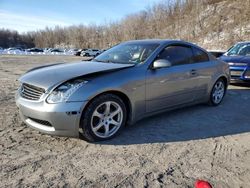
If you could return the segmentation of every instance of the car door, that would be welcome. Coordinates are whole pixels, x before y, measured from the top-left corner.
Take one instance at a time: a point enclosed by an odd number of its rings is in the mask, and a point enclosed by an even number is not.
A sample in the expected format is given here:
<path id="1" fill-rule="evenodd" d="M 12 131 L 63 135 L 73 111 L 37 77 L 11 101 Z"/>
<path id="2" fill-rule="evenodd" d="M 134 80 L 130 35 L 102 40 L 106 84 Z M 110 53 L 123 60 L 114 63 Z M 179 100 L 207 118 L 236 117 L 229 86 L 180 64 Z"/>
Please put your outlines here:
<path id="1" fill-rule="evenodd" d="M 146 112 L 152 112 L 166 108 L 168 108 L 183 104 L 188 103 L 193 101 L 195 96 L 193 92 L 195 91 L 196 87 L 197 80 L 197 76 L 195 71 L 192 66 L 193 56 L 192 47 L 187 45 L 169 45 L 158 55 L 156 59 L 164 59 L 169 61 L 173 65 L 166 68 L 155 69 L 149 68 L 146 74 Z"/>
<path id="2" fill-rule="evenodd" d="M 192 69 L 195 70 L 196 74 L 197 81 L 196 84 L 196 88 L 194 92 L 195 98 L 195 100 L 199 100 L 205 97 L 206 97 L 207 93 L 208 85 L 210 83 L 211 77 L 216 71 L 216 63 L 210 60 L 210 59 L 207 53 L 203 50 L 196 47 L 192 47 L 193 52 L 194 56 L 193 58 Z"/>

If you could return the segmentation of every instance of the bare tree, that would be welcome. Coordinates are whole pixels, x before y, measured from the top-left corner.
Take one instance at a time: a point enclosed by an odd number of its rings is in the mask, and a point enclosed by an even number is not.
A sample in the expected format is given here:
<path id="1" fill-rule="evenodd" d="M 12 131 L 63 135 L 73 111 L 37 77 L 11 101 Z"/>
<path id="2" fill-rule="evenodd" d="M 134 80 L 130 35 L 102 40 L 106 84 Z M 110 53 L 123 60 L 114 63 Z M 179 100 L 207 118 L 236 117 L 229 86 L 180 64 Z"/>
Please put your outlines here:
<path id="1" fill-rule="evenodd" d="M 250 20 L 250 0 L 198 0 L 165 0 L 155 4 L 140 12 L 126 16 L 121 21 L 117 22 L 106 23 L 101 25 L 97 25 L 93 24 L 88 26 L 82 25 L 76 25 L 68 27 L 63 27 L 57 26 L 53 28 L 46 28 L 42 30 L 21 35 L 14 31 L 4 30 L 0 30 L 0 46 L 7 47 L 19 44 L 24 44 L 28 46 L 34 45 L 38 47 L 50 47 L 103 48 L 107 48 L 123 41 L 136 39 L 155 38 L 177 38 L 186 40 L 197 43 L 208 48 L 213 47 L 226 48 L 233 43 L 240 40 L 249 40 L 250 36 L 249 26 Z"/>

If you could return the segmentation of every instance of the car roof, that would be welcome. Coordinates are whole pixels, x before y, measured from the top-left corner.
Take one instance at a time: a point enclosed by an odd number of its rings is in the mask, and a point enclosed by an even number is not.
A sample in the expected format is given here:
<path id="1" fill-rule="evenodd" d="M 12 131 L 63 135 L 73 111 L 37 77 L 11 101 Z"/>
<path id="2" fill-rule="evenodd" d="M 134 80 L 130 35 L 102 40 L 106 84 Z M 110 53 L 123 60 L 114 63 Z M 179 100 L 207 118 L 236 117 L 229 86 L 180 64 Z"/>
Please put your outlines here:
<path id="1" fill-rule="evenodd" d="M 139 44 L 137 43 L 145 44 L 156 43 L 162 45 L 174 43 L 185 44 L 201 48 L 195 44 L 182 40 L 178 39 L 144 39 L 142 40 L 133 40 L 124 42 L 122 43 L 127 43 L 131 44 L 135 43 Z"/>
<path id="2" fill-rule="evenodd" d="M 124 42 L 125 43 L 155 43 L 162 44 L 175 41 L 178 42 L 182 41 L 178 39 L 144 39 L 142 40 L 132 40 Z"/>
<path id="3" fill-rule="evenodd" d="M 197 45 L 183 40 L 177 39 L 145 39 L 143 40 L 134 40 L 123 42 L 125 44 L 150 44 L 155 43 L 161 45 L 175 44 L 175 43 L 184 45 L 188 45 L 194 47 L 195 47 L 202 50 L 202 51 L 206 52 L 206 50 L 201 47 Z"/>

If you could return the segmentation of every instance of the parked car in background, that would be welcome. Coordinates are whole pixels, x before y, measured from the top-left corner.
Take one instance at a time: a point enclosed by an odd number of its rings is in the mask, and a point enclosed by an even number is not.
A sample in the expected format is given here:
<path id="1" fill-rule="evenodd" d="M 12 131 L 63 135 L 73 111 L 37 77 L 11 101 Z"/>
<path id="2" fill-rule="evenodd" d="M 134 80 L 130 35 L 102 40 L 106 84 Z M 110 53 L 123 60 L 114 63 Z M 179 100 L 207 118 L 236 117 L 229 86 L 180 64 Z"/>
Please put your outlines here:
<path id="1" fill-rule="evenodd" d="M 6 49 L 9 51 L 19 50 L 20 51 L 24 51 L 22 48 L 18 47 L 13 47 Z"/>
<path id="2" fill-rule="evenodd" d="M 74 49 L 70 49 L 67 51 L 71 53 L 74 54 L 80 49 L 76 48 L 72 48 Z"/>
<path id="3" fill-rule="evenodd" d="M 220 50 L 208 50 L 208 52 L 209 52 L 217 58 L 218 58 L 223 55 L 226 51 Z"/>
<path id="4" fill-rule="evenodd" d="M 19 80 L 21 84 L 16 95 L 16 103 L 19 109 L 22 120 L 28 125 L 42 132 L 53 135 L 72 136 L 79 136 L 79 132 L 83 135 L 86 140 L 91 141 L 108 140 L 118 134 L 126 124 L 131 124 L 147 116 L 160 112 L 174 109 L 199 103 L 207 103 L 214 106 L 219 105 L 222 101 L 226 92 L 230 78 L 229 67 L 227 63 L 217 59 L 203 49 L 193 44 L 178 40 L 142 40 L 138 41 L 131 41 L 119 44 L 109 49 L 98 56 L 91 61 L 83 61 L 74 63 L 44 66 L 30 71 L 21 77 Z"/>
<path id="5" fill-rule="evenodd" d="M 99 53 L 100 55 L 102 51 L 98 49 L 85 49 L 87 50 L 83 50 L 81 53 L 81 56 L 88 56 L 86 57 L 90 56 L 94 57 L 99 55 Z"/>
<path id="6" fill-rule="evenodd" d="M 13 48 L 9 48 L 5 50 L 4 51 L 8 54 L 21 54 L 25 51 L 21 48 L 17 47 L 11 47 Z"/>
<path id="7" fill-rule="evenodd" d="M 44 50 L 40 48 L 29 48 L 31 49 L 27 49 L 26 52 L 44 52 Z"/>
<path id="8" fill-rule="evenodd" d="M 65 52 L 61 49 L 56 49 L 58 48 L 54 49 L 51 49 L 50 52 L 62 53 Z"/>
<path id="9" fill-rule="evenodd" d="M 44 52 L 49 52 L 54 48 L 44 48 L 44 50 L 43 48 Z"/>
<path id="10" fill-rule="evenodd" d="M 220 57 L 220 59 L 228 63 L 230 67 L 231 77 L 231 82 L 250 82 L 250 41 L 248 42 L 241 42 L 236 44 L 227 51 L 224 55 Z"/>
<path id="11" fill-rule="evenodd" d="M 88 50 L 86 49 L 80 49 L 73 55 L 78 56 L 80 56 L 82 52 Z"/>

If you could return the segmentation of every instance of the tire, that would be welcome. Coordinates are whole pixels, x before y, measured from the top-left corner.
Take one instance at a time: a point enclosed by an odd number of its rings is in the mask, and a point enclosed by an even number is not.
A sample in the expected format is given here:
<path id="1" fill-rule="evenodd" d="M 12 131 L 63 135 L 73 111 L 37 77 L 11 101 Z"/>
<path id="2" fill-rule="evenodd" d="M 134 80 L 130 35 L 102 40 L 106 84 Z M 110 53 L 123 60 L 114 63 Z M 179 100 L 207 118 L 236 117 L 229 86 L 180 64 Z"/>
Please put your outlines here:
<path id="1" fill-rule="evenodd" d="M 87 53 L 83 56 L 89 57 L 90 56 L 89 53 Z"/>
<path id="2" fill-rule="evenodd" d="M 227 87 L 226 86 L 226 85 L 225 81 L 221 78 L 217 80 L 213 86 L 213 87 L 210 94 L 209 105 L 214 106 L 218 106 L 222 101 L 225 95 Z"/>
<path id="3" fill-rule="evenodd" d="M 82 129 L 82 135 L 84 139 L 91 142 L 108 140 L 116 136 L 122 130 L 125 125 L 127 117 L 127 111 L 126 106 L 122 100 L 118 96 L 111 94 L 103 94 L 94 99 L 87 107 L 83 113 L 81 117 L 80 126 Z M 107 107 L 110 106 L 110 108 Z"/>

